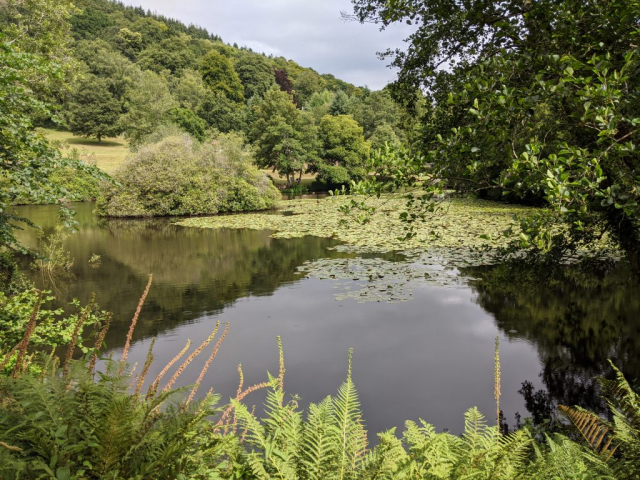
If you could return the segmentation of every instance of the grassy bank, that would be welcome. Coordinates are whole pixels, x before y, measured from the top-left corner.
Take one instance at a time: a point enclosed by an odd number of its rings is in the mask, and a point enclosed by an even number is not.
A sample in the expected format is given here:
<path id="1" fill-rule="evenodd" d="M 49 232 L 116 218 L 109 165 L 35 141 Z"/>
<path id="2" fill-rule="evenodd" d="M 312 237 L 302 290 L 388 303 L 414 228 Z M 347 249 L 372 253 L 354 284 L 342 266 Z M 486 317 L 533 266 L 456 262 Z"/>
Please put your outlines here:
<path id="1" fill-rule="evenodd" d="M 58 144 L 63 152 L 76 147 L 79 151 L 82 159 L 88 163 L 95 163 L 100 169 L 109 174 L 113 173 L 119 165 L 123 163 L 126 157 L 130 152 L 128 143 L 124 138 L 106 139 L 99 143 L 96 139 L 76 137 L 71 132 L 48 129 L 42 129 L 43 132 L 47 139 Z"/>
<path id="2" fill-rule="evenodd" d="M 70 132 L 50 129 L 42 129 L 47 139 L 58 144 L 63 152 L 76 147 L 80 152 L 81 158 L 85 161 L 91 163 L 95 163 L 100 169 L 109 174 L 113 174 L 118 167 L 122 164 L 129 153 L 130 153 L 128 141 L 122 137 L 102 140 L 102 142 L 98 142 L 97 139 L 89 138 L 83 138 L 75 136 Z M 275 186 L 280 189 L 286 188 L 286 178 L 278 176 L 277 172 L 264 169 L 263 172 L 271 177 Z M 306 188 L 310 189 L 316 178 L 316 174 L 303 174 L 301 184 Z"/>

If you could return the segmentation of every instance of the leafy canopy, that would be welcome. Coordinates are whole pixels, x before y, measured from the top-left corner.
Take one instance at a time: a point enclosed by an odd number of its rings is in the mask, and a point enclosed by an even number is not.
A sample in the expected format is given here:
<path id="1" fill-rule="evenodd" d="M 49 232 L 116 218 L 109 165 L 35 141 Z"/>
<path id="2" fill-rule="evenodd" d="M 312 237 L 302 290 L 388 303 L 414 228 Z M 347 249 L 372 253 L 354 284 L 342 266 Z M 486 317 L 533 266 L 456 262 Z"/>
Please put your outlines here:
<path id="1" fill-rule="evenodd" d="M 403 21 L 417 25 L 405 51 L 389 52 L 401 72 L 392 89 L 396 98 L 414 107 L 424 91 L 427 101 L 420 132 L 414 143 L 415 157 L 401 172 L 411 185 L 418 178 L 438 178 L 442 182 L 428 182 L 424 198 L 428 203 L 443 186 L 496 198 L 506 196 L 520 201 L 537 202 L 548 208 L 534 218 L 523 218 L 518 246 L 544 251 L 596 246 L 603 234 L 608 234 L 624 251 L 633 268 L 640 272 L 640 175 L 640 158 L 635 150 L 640 137 L 640 86 L 637 72 L 640 67 L 638 16 L 638 0 L 591 1 L 567 0 L 562 1 L 465 3 L 451 9 L 450 1 L 427 1 L 387 2 L 379 0 L 355 0 L 355 14 L 362 21 L 378 21 L 384 26 Z"/>
<path id="2" fill-rule="evenodd" d="M 314 124 L 313 117 L 308 113 L 298 110 L 294 104 L 292 96 L 276 87 L 271 88 L 266 94 L 264 100 L 254 105 L 254 120 L 251 132 L 256 148 L 256 158 L 260 166 L 264 168 L 270 168 L 287 178 L 287 186 L 291 187 L 296 182 L 300 182 L 301 175 L 317 158 L 318 143 L 317 136 L 317 129 Z"/>

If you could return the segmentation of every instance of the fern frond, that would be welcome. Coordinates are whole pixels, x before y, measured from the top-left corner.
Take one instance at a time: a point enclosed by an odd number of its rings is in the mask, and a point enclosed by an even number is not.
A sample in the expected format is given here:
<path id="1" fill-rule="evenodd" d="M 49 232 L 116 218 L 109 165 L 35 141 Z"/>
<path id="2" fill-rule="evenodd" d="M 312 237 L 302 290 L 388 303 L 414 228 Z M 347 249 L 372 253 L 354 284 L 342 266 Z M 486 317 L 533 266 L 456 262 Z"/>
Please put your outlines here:
<path id="1" fill-rule="evenodd" d="M 598 379 L 602 389 L 603 396 L 607 401 L 609 406 L 614 415 L 621 416 L 630 427 L 636 431 L 640 431 L 640 396 L 632 388 L 620 370 L 611 362 L 610 363 L 616 375 L 616 380 Z"/>
<path id="2" fill-rule="evenodd" d="M 368 478 L 395 480 L 400 480 L 408 478 L 417 478 L 411 476 L 411 470 L 406 468 L 412 458 L 407 453 L 401 440 L 396 437 L 395 428 L 388 431 L 378 434 L 379 443 L 373 451 L 369 454 L 365 460 L 365 470 Z"/>
<path id="3" fill-rule="evenodd" d="M 616 477 L 602 457 L 592 450 L 572 441 L 560 434 L 552 436 L 545 435 L 546 444 L 536 445 L 536 453 L 533 462 L 529 464 L 519 478 L 535 480 L 562 479 L 593 478 L 612 480 Z"/>
<path id="4" fill-rule="evenodd" d="M 339 472 L 337 477 L 341 480 L 351 478 L 352 474 L 357 468 L 363 456 L 362 445 L 363 438 L 366 438 L 366 432 L 363 425 L 359 398 L 352 379 L 352 349 L 349 349 L 349 362 L 347 379 L 339 388 L 337 396 L 333 399 L 335 423 L 337 427 L 339 446 L 338 454 L 339 460 Z"/>
<path id="5" fill-rule="evenodd" d="M 339 436 L 335 425 L 331 421 L 334 414 L 332 398 L 327 397 L 318 404 L 310 404 L 306 424 L 304 425 L 301 449 L 301 468 L 305 478 L 312 480 L 320 480 L 326 477 L 327 473 L 335 471 L 337 464 L 337 446 L 334 440 Z"/>
<path id="6" fill-rule="evenodd" d="M 281 457 L 292 469 L 297 470 L 297 466 L 301 449 L 302 433 L 302 415 L 297 409 L 297 402 L 294 400 L 285 404 L 284 399 L 285 394 L 281 389 L 280 377 L 274 378 L 270 376 L 269 380 L 272 386 L 267 395 L 265 403 L 265 411 L 266 417 L 263 421 L 267 436 L 271 438 Z"/>
<path id="7" fill-rule="evenodd" d="M 246 431 L 246 442 L 255 448 L 248 458 L 252 469 L 256 475 L 266 473 L 280 479 L 293 479 L 297 478 L 296 470 L 290 463 L 288 458 L 279 447 L 272 437 L 267 434 L 267 430 L 255 416 L 251 414 L 245 405 L 235 400 L 231 401 L 237 417 L 239 426 Z M 257 462 L 262 462 L 260 467 Z"/>
<path id="8" fill-rule="evenodd" d="M 612 457 L 619 445 L 612 430 L 612 426 L 597 415 L 577 407 L 570 407 L 561 405 L 557 408 L 566 415 L 582 436 L 586 443 L 597 453 L 602 456 L 607 460 Z"/>

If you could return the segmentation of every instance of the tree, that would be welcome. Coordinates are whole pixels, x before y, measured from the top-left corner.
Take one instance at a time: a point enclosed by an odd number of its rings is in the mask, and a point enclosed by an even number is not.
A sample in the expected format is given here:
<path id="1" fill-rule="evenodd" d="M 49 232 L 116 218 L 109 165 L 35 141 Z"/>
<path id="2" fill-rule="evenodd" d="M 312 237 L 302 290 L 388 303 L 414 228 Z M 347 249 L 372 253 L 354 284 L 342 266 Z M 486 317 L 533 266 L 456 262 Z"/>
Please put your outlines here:
<path id="1" fill-rule="evenodd" d="M 254 106 L 255 119 L 251 134 L 257 149 L 256 154 L 256 159 L 261 168 L 270 168 L 287 178 L 287 187 L 290 188 L 300 182 L 303 172 L 307 170 L 308 166 L 317 160 L 317 150 L 318 146 L 317 133 L 313 118 L 310 114 L 298 110 L 293 102 L 293 97 L 275 86 L 267 92 L 263 101 Z"/>
<path id="2" fill-rule="evenodd" d="M 347 115 L 350 113 L 349 102 L 349 97 L 344 92 L 340 90 L 335 95 L 329 108 L 329 113 L 334 116 L 341 115 Z"/>
<path id="3" fill-rule="evenodd" d="M 370 142 L 372 150 L 381 149 L 385 148 L 385 144 L 394 147 L 400 146 L 401 144 L 400 140 L 396 134 L 393 128 L 387 123 L 381 123 L 375 130 L 368 140 Z"/>
<path id="4" fill-rule="evenodd" d="M 172 95 L 179 103 L 181 107 L 196 111 L 198 110 L 208 92 L 207 88 L 204 83 L 201 76 L 197 71 L 187 69 L 182 71 L 180 77 L 177 78 L 173 77 L 170 87 Z"/>
<path id="5" fill-rule="evenodd" d="M 235 68 L 244 87 L 244 95 L 247 100 L 255 96 L 262 98 L 269 89 L 275 82 L 275 78 L 273 68 L 267 59 L 260 55 L 243 52 L 236 62 Z"/>
<path id="6" fill-rule="evenodd" d="M 222 93 L 230 100 L 236 102 L 242 102 L 244 99 L 244 88 L 231 62 L 228 58 L 213 49 L 201 60 L 200 67 L 200 71 L 204 82 L 213 93 Z"/>
<path id="7" fill-rule="evenodd" d="M 363 180 L 367 173 L 366 165 L 369 155 L 369 146 L 364 137 L 362 128 L 350 115 L 341 115 L 335 116 L 327 115 L 321 120 L 319 128 L 319 136 L 321 144 L 321 161 L 316 163 L 315 168 L 318 172 L 318 178 L 332 185 L 346 184 L 351 180 Z"/>
<path id="8" fill-rule="evenodd" d="M 279 86 L 281 90 L 292 95 L 293 91 L 293 87 L 291 82 L 288 77 L 286 70 L 282 69 L 275 69 L 274 74 L 275 72 L 275 81 Z"/>
<path id="9" fill-rule="evenodd" d="M 32 56 L 32 60 L 37 56 L 41 56 L 44 65 L 55 65 L 55 69 L 46 74 L 42 71 L 27 80 L 30 94 L 50 104 L 56 104 L 65 93 L 72 62 L 68 52 L 70 27 L 68 19 L 76 10 L 71 0 L 5 0 L 0 3 L 0 32 L 2 36 L 0 40 L 10 45 L 13 53 L 21 52 Z M 40 121 L 49 119 L 45 117 L 36 119 Z"/>
<path id="10" fill-rule="evenodd" d="M 640 68 L 637 19 L 638 7 L 636 0 L 539 2 L 504 1 L 485 4 L 473 3 L 454 8 L 444 1 L 391 4 L 381 1 L 356 0 L 355 11 L 361 21 L 378 20 L 385 26 L 397 21 L 410 21 L 418 25 L 406 51 L 397 53 L 393 64 L 401 69 L 392 93 L 411 107 L 422 91 L 429 95 L 419 152 L 405 172 L 410 180 L 427 174 L 456 189 L 541 203 L 547 209 L 533 218 L 522 218 L 518 246 L 545 252 L 596 246 L 605 232 L 623 249 L 632 267 L 640 273 L 640 192 L 637 179 L 640 161 L 635 149 L 640 137 L 638 113 L 640 109 L 640 78 L 635 72 Z M 433 198 L 433 184 L 427 194 Z"/>
<path id="11" fill-rule="evenodd" d="M 172 121 L 172 122 L 195 138 L 200 141 L 204 141 L 206 135 L 207 123 L 201 118 L 195 114 L 192 110 L 184 108 L 175 108 L 168 113 Z"/>
<path id="12" fill-rule="evenodd" d="M 32 29 L 21 27 L 22 22 L 16 22 L 17 30 L 12 30 L 16 36 L 7 38 L 0 33 L 0 134 L 0 248 L 24 250 L 15 237 L 14 232 L 17 222 L 29 222 L 15 214 L 10 207 L 18 196 L 28 197 L 40 203 L 59 203 L 67 191 L 50 179 L 57 170 L 66 168 L 90 170 L 80 161 L 63 158 L 33 127 L 34 118 L 52 118 L 54 107 L 36 94 L 34 88 L 50 91 L 63 75 L 64 69 L 62 65 L 54 61 L 55 55 L 42 55 L 43 52 L 59 52 L 66 46 L 68 25 L 59 25 L 66 22 L 69 12 L 69 5 L 65 2 L 21 2 L 17 4 L 21 9 L 21 21 L 30 18 L 39 20 L 31 24 Z M 11 7 L 15 2 L 6 3 L 3 8 Z"/>
<path id="13" fill-rule="evenodd" d="M 120 52 L 132 61 L 136 60 L 138 54 L 142 51 L 143 45 L 142 34 L 131 30 L 127 28 L 121 28 L 118 33 L 115 40 L 115 43 Z"/>
<path id="14" fill-rule="evenodd" d="M 108 43 L 103 40 L 96 40 L 92 41 L 82 40 L 75 43 L 74 47 L 75 58 L 82 61 L 86 66 L 86 70 L 90 73 L 108 82 L 109 90 L 118 100 L 123 102 L 126 91 L 134 86 L 135 80 L 139 73 L 139 69 L 130 60 L 113 49 Z"/>
<path id="15" fill-rule="evenodd" d="M 89 75 L 77 83 L 67 105 L 66 115 L 67 119 L 67 125 L 73 134 L 86 137 L 96 137 L 99 142 L 105 137 L 114 137 L 122 132 L 119 122 L 121 111 L 121 104 L 110 91 L 108 81 L 93 75 Z"/>
<path id="16" fill-rule="evenodd" d="M 392 127 L 397 136 L 402 134 L 401 122 L 403 114 L 402 109 L 392 98 L 388 90 L 384 90 L 372 92 L 359 98 L 352 99 L 350 106 L 350 111 L 357 122 L 363 127 L 365 135 L 367 139 L 375 132 L 378 127 L 384 124 Z"/>
<path id="17" fill-rule="evenodd" d="M 152 70 L 158 73 L 165 69 L 174 74 L 178 73 L 186 68 L 196 68 L 196 58 L 190 47 L 191 38 L 187 35 L 180 35 L 168 38 L 152 44 L 144 50 L 138 56 L 138 64 L 142 70 Z"/>
<path id="18" fill-rule="evenodd" d="M 312 114 L 317 124 L 318 124 L 325 115 L 329 114 L 329 109 L 332 103 L 334 97 L 333 93 L 327 90 L 323 90 L 322 92 L 317 92 L 311 95 L 310 99 L 304 107 L 304 109 Z"/>
<path id="19" fill-rule="evenodd" d="M 297 104 L 304 105 L 314 93 L 322 91 L 325 87 L 325 82 L 323 78 L 313 70 L 306 70 L 300 74 L 293 84 L 293 88 L 295 92 L 296 102 Z"/>
<path id="20" fill-rule="evenodd" d="M 208 125 L 223 133 L 227 133 L 233 131 L 242 131 L 246 128 L 245 117 L 245 106 L 241 103 L 234 102 L 221 92 L 215 92 L 208 91 L 203 99 L 201 104 L 196 112 L 198 116 L 206 121 Z"/>
<path id="21" fill-rule="evenodd" d="M 121 122 L 123 130 L 132 143 L 138 143 L 146 136 L 150 134 L 161 125 L 169 122 L 168 114 L 170 110 L 176 106 L 175 102 L 168 89 L 167 81 L 161 76 L 151 71 L 143 71 L 140 76 L 135 87 L 130 89 L 126 96 L 126 103 L 127 113 L 123 115 Z"/>

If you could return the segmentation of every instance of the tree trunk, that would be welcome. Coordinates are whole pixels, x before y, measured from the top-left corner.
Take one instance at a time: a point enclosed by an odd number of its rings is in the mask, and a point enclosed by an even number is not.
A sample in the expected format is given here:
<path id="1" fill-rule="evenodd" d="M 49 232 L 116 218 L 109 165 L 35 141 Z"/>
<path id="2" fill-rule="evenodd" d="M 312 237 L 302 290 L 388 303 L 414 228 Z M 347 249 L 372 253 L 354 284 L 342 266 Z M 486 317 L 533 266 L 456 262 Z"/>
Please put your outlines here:
<path id="1" fill-rule="evenodd" d="M 99 143 L 101 143 L 101 134 L 98 134 L 97 137 Z"/>
<path id="2" fill-rule="evenodd" d="M 618 241 L 619 245 L 625 253 L 627 259 L 634 273 L 640 277 L 640 229 L 637 223 L 628 217 L 620 210 L 615 210 L 611 207 L 606 215 L 607 222 L 611 233 L 614 239 Z"/>

